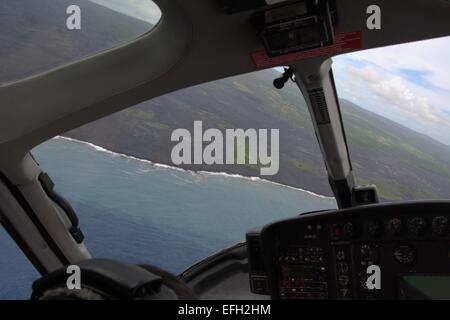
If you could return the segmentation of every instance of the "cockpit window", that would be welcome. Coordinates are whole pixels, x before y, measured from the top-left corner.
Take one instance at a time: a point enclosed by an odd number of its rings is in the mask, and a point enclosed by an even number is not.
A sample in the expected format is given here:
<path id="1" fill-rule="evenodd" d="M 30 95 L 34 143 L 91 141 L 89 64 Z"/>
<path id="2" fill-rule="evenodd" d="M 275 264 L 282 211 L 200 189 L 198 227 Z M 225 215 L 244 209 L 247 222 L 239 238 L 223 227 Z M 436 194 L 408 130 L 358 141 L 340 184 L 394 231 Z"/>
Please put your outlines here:
<path id="1" fill-rule="evenodd" d="M 295 84 L 290 81 L 282 91 L 273 87 L 273 80 L 281 76 L 277 69 L 263 71 L 216 81 L 165 95 L 71 131 L 34 149 L 33 153 L 39 163 L 55 182 L 57 191 L 68 199 L 78 214 L 88 247 L 93 255 L 141 263 L 155 263 L 164 268 L 177 273 L 205 257 L 244 240 L 246 231 L 263 226 L 271 221 L 294 216 L 306 212 L 337 208 L 329 186 L 326 171 L 305 102 Z M 247 138 L 243 140 L 226 137 L 229 131 L 247 133 Z M 212 140 L 218 148 L 211 152 Z M 187 147 L 180 153 L 180 143 Z M 229 146 L 231 142 L 234 147 L 234 156 Z M 262 150 L 265 144 L 269 150 Z"/>
<path id="2" fill-rule="evenodd" d="M 117 0 L 35 0 L 31 1 L 0 1 L 0 59 L 2 63 L 0 67 L 0 85 L 16 81 L 92 55 L 101 51 L 110 49 L 133 40 L 149 31 L 157 24 L 161 17 L 161 10 L 150 0 L 135 0 L 131 1 Z"/>
<path id="3" fill-rule="evenodd" d="M 353 53 L 334 58 L 333 69 L 353 166 L 359 184 L 376 184 L 382 200 L 450 199 L 450 59 L 450 38 L 446 37 L 415 43 L 405 44 Z"/>

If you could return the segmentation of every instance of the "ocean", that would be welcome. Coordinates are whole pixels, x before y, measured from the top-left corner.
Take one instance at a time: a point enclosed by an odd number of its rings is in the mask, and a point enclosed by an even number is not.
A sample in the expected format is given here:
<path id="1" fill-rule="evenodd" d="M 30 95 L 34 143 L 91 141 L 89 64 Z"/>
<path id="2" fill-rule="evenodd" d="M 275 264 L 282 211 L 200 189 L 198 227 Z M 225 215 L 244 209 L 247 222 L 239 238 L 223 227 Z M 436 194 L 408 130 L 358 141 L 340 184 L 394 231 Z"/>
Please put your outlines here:
<path id="1" fill-rule="evenodd" d="M 249 178 L 222 173 L 192 172 L 118 154 L 88 143 L 64 138 L 55 138 L 35 148 L 32 154 L 56 184 L 56 190 L 70 202 L 79 216 L 82 229 L 86 237 L 85 243 L 93 256 L 117 259 L 133 263 L 154 264 L 175 273 L 181 272 L 191 265 L 216 252 L 244 240 L 246 231 L 266 224 L 272 221 L 289 217 L 305 212 L 337 207 L 334 199 L 298 189 L 255 178 Z M 30 295 L 32 282 L 39 276 L 4 230 L 0 229 L 0 299 L 27 299 Z"/>

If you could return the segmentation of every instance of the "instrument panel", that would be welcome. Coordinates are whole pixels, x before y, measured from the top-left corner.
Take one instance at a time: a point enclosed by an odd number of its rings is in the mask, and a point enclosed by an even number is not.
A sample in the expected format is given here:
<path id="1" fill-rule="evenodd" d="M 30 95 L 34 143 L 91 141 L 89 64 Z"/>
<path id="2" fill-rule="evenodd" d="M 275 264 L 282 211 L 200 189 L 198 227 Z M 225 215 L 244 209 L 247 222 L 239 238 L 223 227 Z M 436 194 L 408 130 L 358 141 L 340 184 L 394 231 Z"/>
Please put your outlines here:
<path id="1" fill-rule="evenodd" d="M 349 209 L 301 215 L 295 218 L 273 223 L 265 227 L 259 232 L 248 232 L 247 237 L 250 271 L 250 285 L 254 293 L 269 294 L 275 299 L 299 300 L 314 299 L 396 299 L 433 298 L 432 293 L 422 288 L 420 283 L 448 283 L 448 281 L 430 281 L 434 279 L 450 279 L 450 202 L 434 201 L 367 205 Z"/>

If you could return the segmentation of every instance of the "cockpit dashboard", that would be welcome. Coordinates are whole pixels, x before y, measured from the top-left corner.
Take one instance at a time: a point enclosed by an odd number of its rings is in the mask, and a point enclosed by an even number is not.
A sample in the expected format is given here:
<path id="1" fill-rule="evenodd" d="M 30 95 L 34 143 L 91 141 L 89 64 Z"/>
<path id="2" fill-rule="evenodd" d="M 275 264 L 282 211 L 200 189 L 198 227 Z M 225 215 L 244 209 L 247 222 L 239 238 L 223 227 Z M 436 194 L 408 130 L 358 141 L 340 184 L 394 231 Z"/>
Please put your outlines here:
<path id="1" fill-rule="evenodd" d="M 300 300 L 321 299 L 446 299 L 450 297 L 445 287 L 450 282 L 450 202 L 440 201 L 426 202 L 388 203 L 363 206 L 342 210 L 305 214 L 291 219 L 275 222 L 266 226 L 260 231 L 247 232 L 247 247 L 249 263 L 249 276 L 251 292 L 269 296 L 273 299 Z"/>

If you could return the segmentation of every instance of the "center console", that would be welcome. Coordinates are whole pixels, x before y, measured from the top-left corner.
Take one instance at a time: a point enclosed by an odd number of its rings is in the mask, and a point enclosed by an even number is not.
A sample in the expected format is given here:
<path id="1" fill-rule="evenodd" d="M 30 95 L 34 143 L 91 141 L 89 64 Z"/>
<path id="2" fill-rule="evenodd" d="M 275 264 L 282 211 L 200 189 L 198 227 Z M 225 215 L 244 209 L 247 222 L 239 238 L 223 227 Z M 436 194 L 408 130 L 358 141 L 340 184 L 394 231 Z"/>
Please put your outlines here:
<path id="1" fill-rule="evenodd" d="M 273 223 L 260 230 L 247 233 L 247 246 L 250 270 L 250 286 L 253 293 L 270 295 L 274 299 L 407 299 L 416 297 L 433 298 L 433 287 L 425 293 L 422 284 L 444 284 L 450 281 L 450 202 L 435 201 L 431 202 L 413 202 L 390 204 L 379 204 L 357 207 L 349 209 L 301 215 L 295 218 Z M 443 292 L 450 292 L 450 288 L 442 288 Z"/>

